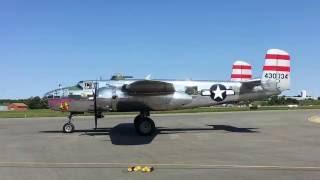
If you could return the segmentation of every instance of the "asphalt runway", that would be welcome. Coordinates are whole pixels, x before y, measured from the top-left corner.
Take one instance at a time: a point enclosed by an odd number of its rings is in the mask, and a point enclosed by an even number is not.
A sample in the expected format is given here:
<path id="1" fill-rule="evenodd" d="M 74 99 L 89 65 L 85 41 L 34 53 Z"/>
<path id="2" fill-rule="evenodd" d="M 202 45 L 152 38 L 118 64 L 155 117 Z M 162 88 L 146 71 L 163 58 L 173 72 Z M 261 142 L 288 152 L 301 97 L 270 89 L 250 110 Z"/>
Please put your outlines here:
<path id="1" fill-rule="evenodd" d="M 148 137 L 141 137 L 136 134 L 132 124 L 133 116 L 107 116 L 98 122 L 100 129 L 93 131 L 93 117 L 75 117 L 75 123 L 77 131 L 72 134 L 64 134 L 60 131 L 66 118 L 0 119 L 0 180 L 23 180 L 27 179 L 38 180 L 51 179 L 55 180 L 104 179 L 182 179 L 186 180 L 197 179 L 267 179 L 287 180 L 302 179 L 320 179 L 320 123 L 314 120 L 320 115 L 320 110 L 244 112 L 161 115 L 152 116 L 158 128 L 158 132 L 154 136 Z M 129 173 L 125 170 L 132 165 L 151 165 L 155 167 L 155 171 L 147 174 L 139 173 Z"/>

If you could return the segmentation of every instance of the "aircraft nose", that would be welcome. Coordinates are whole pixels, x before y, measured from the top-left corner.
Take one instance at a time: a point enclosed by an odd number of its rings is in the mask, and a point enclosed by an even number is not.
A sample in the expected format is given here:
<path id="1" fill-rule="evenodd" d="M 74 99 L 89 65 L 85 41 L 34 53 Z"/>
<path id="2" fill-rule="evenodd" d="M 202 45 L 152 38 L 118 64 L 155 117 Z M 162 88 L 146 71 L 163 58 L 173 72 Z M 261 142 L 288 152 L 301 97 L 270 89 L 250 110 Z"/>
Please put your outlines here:
<path id="1" fill-rule="evenodd" d="M 61 103 L 66 101 L 66 96 L 67 98 L 69 94 L 66 88 L 60 88 L 58 89 L 52 90 L 44 94 L 44 98 L 48 99 L 48 104 L 50 109 L 57 110 L 59 110 Z"/>
<path id="2" fill-rule="evenodd" d="M 54 99 L 66 97 L 69 95 L 69 88 L 67 87 L 65 88 L 61 88 L 52 90 L 46 93 L 45 93 L 44 97 L 48 98 L 49 99 Z"/>

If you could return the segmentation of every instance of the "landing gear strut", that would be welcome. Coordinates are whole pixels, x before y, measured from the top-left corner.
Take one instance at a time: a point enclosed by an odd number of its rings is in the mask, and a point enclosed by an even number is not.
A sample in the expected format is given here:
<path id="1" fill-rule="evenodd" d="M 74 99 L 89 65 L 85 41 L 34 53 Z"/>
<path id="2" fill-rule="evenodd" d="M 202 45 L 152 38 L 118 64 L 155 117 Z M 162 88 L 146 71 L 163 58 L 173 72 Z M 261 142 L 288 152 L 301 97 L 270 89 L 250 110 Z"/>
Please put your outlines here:
<path id="1" fill-rule="evenodd" d="M 70 112 L 70 115 L 68 116 L 68 120 L 63 126 L 63 132 L 66 133 L 73 133 L 75 129 L 75 127 L 73 123 L 72 124 L 73 119 L 72 119 L 74 115 L 80 114 L 84 114 L 80 112 Z M 99 118 L 104 118 L 104 114 L 103 116 L 102 112 L 97 112 L 95 115 L 95 128 L 96 130 L 97 120 Z"/>
<path id="2" fill-rule="evenodd" d="M 68 122 L 64 124 L 63 128 L 63 132 L 66 133 L 73 133 L 75 129 L 75 127 L 72 122 L 72 116 L 75 114 L 71 113 L 70 114 L 68 117 Z"/>
<path id="3" fill-rule="evenodd" d="M 142 111 L 134 120 L 134 125 L 136 130 L 139 135 L 146 136 L 152 135 L 156 130 L 154 121 L 150 118 L 150 112 L 148 111 Z"/>

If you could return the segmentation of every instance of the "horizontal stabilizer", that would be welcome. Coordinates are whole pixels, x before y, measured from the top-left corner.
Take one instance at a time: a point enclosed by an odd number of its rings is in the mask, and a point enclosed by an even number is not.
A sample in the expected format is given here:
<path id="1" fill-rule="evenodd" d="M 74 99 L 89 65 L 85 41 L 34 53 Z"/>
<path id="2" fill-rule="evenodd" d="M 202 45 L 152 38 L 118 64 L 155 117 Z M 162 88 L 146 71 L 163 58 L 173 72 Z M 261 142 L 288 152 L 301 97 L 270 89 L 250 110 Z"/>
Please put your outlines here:
<path id="1" fill-rule="evenodd" d="M 250 80 L 244 81 L 242 83 L 242 87 L 248 89 L 252 89 L 257 86 L 260 86 L 261 84 L 261 79 L 254 79 Z"/>

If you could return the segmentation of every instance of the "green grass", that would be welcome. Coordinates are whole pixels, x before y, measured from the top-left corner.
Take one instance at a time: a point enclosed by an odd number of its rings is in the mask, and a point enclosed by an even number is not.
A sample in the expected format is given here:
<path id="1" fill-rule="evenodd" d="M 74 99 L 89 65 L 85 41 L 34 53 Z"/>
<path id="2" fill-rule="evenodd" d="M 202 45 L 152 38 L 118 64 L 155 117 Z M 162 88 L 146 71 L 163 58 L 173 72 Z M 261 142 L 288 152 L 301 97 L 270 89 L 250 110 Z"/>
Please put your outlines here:
<path id="1" fill-rule="evenodd" d="M 23 112 L 16 111 L 0 112 L 0 118 L 17 118 L 38 117 L 67 117 L 68 113 L 59 112 L 46 109 L 42 109 L 38 110 L 30 110 Z M 224 112 L 245 111 L 257 111 L 255 110 L 251 110 L 247 107 L 218 107 L 210 108 L 212 107 L 207 107 L 205 108 L 185 109 L 181 110 L 165 111 L 152 112 L 152 114 L 157 114 L 178 113 L 192 113 L 211 112 Z M 285 106 L 264 106 L 259 108 L 258 111 L 265 110 L 273 110 L 304 109 L 320 109 L 320 105 L 315 105 L 313 106 L 301 106 L 297 108 L 289 108 Z M 134 114 L 138 114 L 135 112 L 111 112 L 107 114 L 113 115 Z M 87 113 L 83 115 L 91 115 Z"/>
<path id="2" fill-rule="evenodd" d="M 69 115 L 67 114 L 69 113 L 58 112 L 47 109 L 41 109 L 37 110 L 33 110 L 23 111 L 12 111 L 0 112 L 0 118 L 17 118 L 34 117 L 61 117 Z"/>

